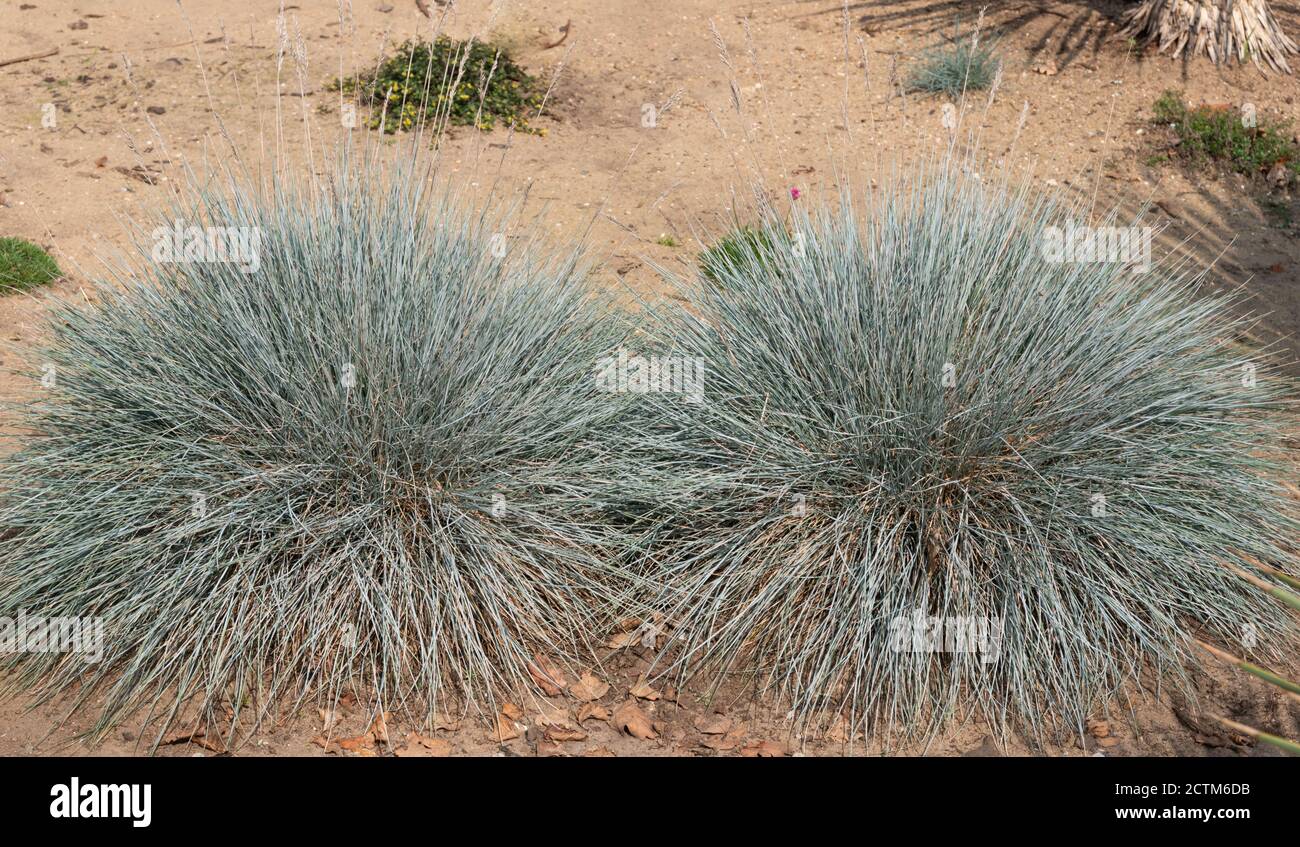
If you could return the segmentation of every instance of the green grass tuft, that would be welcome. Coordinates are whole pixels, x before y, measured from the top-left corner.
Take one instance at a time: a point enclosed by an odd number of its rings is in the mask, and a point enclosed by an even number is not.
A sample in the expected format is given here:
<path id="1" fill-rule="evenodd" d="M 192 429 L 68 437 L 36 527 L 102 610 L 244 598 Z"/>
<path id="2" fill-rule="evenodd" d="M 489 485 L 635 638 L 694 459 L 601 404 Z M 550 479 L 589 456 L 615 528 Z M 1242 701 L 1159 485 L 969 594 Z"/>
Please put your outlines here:
<path id="1" fill-rule="evenodd" d="M 1234 107 L 1216 107 L 1204 105 L 1189 109 L 1180 92 L 1169 90 L 1154 103 L 1155 122 L 1172 128 L 1178 139 L 1177 152 L 1197 164 L 1212 161 L 1225 163 L 1235 171 L 1251 175 L 1264 172 L 1280 162 L 1296 174 L 1300 174 L 1300 147 L 1288 136 L 1289 123 L 1258 119 L 1254 127 L 1245 127 L 1241 110 Z"/>
<path id="2" fill-rule="evenodd" d="M 6 237 L 0 239 L 0 293 L 22 291 L 46 284 L 60 277 L 61 272 L 53 258 L 37 245 L 18 238 Z"/>
<path id="3" fill-rule="evenodd" d="M 760 229 L 749 226 L 739 226 L 731 231 L 715 244 L 708 248 L 699 255 L 698 262 L 702 277 L 717 285 L 726 274 L 746 265 L 771 261 L 772 242 L 769 236 Z"/>

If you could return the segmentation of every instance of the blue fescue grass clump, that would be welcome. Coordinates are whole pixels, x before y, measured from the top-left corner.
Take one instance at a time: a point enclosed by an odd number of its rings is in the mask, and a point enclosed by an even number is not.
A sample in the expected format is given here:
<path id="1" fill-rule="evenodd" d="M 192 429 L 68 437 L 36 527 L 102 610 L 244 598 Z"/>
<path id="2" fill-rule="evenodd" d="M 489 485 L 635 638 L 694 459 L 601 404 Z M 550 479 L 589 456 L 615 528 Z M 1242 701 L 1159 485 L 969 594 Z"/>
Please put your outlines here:
<path id="1" fill-rule="evenodd" d="M 597 510 L 622 470 L 612 441 L 621 399 L 593 388 L 593 364 L 621 344 L 621 326 L 586 284 L 586 262 L 574 251 L 548 252 L 511 221 L 458 202 L 423 164 L 384 164 L 350 153 L 322 181 L 259 186 L 242 178 L 164 216 L 256 232 L 260 250 L 253 274 L 231 261 L 159 261 L 143 231 L 142 258 L 102 287 L 95 307 L 64 306 L 50 318 L 50 341 L 32 357 L 48 378 L 43 397 L 21 415 L 22 449 L 0 464 L 0 615 L 99 618 L 106 628 L 102 660 L 92 665 L 70 654 L 6 654 L 7 684 L 49 696 L 103 697 L 99 734 L 142 706 L 169 723 L 184 706 L 206 716 L 233 713 L 223 732 L 252 729 L 282 702 L 314 698 L 328 706 L 349 690 L 370 706 L 426 718 L 437 708 L 478 708 L 535 689 L 528 668 L 539 661 L 591 667 L 587 638 L 600 638 L 622 588 L 610 535 Z"/>
<path id="2" fill-rule="evenodd" d="M 1185 681 L 1193 631 L 1236 645 L 1248 637 L 1267 656 L 1292 637 L 1295 621 L 1242 584 L 1224 564 L 1254 571 L 1252 561 L 1296 574 L 1296 504 L 1275 480 L 1289 476 L 1296 460 L 1279 446 L 1294 406 L 1265 354 L 1242 346 L 1229 300 L 1195 293 L 1204 275 L 1183 266 L 1157 265 L 1143 274 L 1121 263 L 1055 263 L 1044 249 L 1049 227 L 1069 224 L 1071 211 L 1004 183 L 973 178 L 958 164 L 942 164 L 914 178 L 892 180 L 860 210 L 847 192 L 838 207 L 797 205 L 787 220 L 769 211 L 753 259 L 712 263 L 687 296 L 691 305 L 656 308 L 654 333 L 666 349 L 687 350 L 707 361 L 706 402 L 659 407 L 681 458 L 663 484 L 687 493 L 666 503 L 651 531 L 663 543 L 645 560 L 670 637 L 662 661 L 684 676 L 740 670 L 788 700 L 798 727 L 848 720 L 853 727 L 925 733 L 949 719 L 978 712 L 999 728 L 1076 728 L 1117 689 L 1151 669 Z"/>
<path id="3" fill-rule="evenodd" d="M 908 90 L 927 93 L 943 93 L 954 99 L 961 97 L 965 92 L 986 90 L 993 85 L 1001 65 L 994 44 L 979 40 L 977 32 L 958 39 L 950 44 L 933 48 L 922 54 L 911 70 L 907 83 Z"/>

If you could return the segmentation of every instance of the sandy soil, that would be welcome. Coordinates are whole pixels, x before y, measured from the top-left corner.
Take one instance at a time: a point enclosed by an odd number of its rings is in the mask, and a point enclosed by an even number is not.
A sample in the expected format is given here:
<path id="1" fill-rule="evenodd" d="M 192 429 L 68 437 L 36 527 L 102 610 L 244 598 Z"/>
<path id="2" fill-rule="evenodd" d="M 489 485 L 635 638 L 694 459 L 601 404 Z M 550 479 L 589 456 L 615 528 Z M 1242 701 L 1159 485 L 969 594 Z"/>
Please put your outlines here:
<path id="1" fill-rule="evenodd" d="M 839 1 L 722 3 L 711 0 L 535 0 L 519 3 L 462 1 L 443 26 L 455 36 L 489 32 L 534 73 L 556 81 L 545 137 L 455 131 L 446 143 L 447 167 L 476 181 L 499 178 L 507 193 L 525 188 L 558 236 L 588 235 L 603 280 L 646 296 L 665 290 L 652 265 L 681 266 L 742 207 L 754 175 L 778 190 L 796 186 L 808 199 L 835 190 L 837 172 L 869 181 L 877 163 L 913 161 L 946 142 L 938 98 L 897 95 L 890 83 L 917 53 L 974 21 L 980 4 L 931 0 L 854 3 L 846 11 Z M 173 186 L 181 164 L 225 155 L 222 127 L 252 162 L 267 161 L 280 111 L 283 149 L 305 162 L 304 115 L 317 155 L 342 133 L 331 78 L 373 64 L 385 45 L 432 29 L 412 0 L 355 0 L 344 22 L 334 1 L 286 4 L 288 41 L 304 48 L 305 64 L 287 60 L 277 76 L 277 0 L 187 1 L 180 12 L 174 0 L 0 0 L 0 61 L 58 49 L 55 55 L 0 67 L 0 231 L 45 244 L 69 275 L 46 292 L 0 299 L 0 340 L 22 347 L 37 337 L 49 296 L 81 298 L 105 255 L 128 245 L 117 218 L 145 214 Z M 971 97 L 963 122 L 989 159 L 1047 187 L 1132 210 L 1149 201 L 1165 249 L 1182 249 L 1215 268 L 1209 286 L 1245 289 L 1255 310 L 1267 312 L 1257 331 L 1293 362 L 1300 328 L 1300 207 L 1292 196 L 1234 176 L 1146 164 L 1168 141 L 1151 123 L 1151 103 L 1167 88 L 1183 89 L 1190 103 L 1254 103 L 1261 115 L 1300 121 L 1296 79 L 1143 54 L 1113 33 L 1121 2 L 1044 2 L 989 2 L 985 26 L 999 33 L 1004 75 L 993 101 Z M 696 693 L 639 701 L 658 738 L 634 739 L 598 717 L 581 722 L 583 740 L 549 741 L 536 722 L 558 709 L 576 725 L 578 703 L 568 696 L 527 705 L 517 722 L 534 728 L 501 745 L 481 721 L 438 732 L 432 752 L 536 754 L 718 754 L 844 751 L 847 738 L 800 742 L 781 724 L 779 709 L 737 685 L 736 693 L 705 703 Z M 1270 731 L 1298 734 L 1300 711 L 1263 686 L 1216 668 L 1199 677 L 1200 707 L 1135 693 L 1084 735 L 1065 731 L 1041 751 L 1054 754 L 1263 755 L 1267 752 L 1222 734 L 1197 715 L 1211 710 Z M 0 754 L 91 752 L 73 736 L 88 724 L 81 714 L 59 726 L 57 710 L 0 701 Z M 261 734 L 239 754 L 360 754 L 406 748 L 406 727 L 395 717 L 387 746 L 359 742 L 352 751 L 314 744 L 323 719 L 310 709 Z M 601 672 L 612 688 L 600 701 L 612 711 L 624 701 L 648 657 L 622 651 Z M 908 752 L 979 755 L 1002 750 L 975 724 Z M 94 753 L 139 753 L 138 727 L 112 735 Z M 345 738 L 366 730 L 367 715 L 343 714 L 332 735 Z M 1277 1 L 1274 8 L 1288 31 L 1300 34 L 1300 5 Z M 26 384 L 8 373 L 0 378 L 0 398 L 21 397 Z M 162 755 L 215 753 L 194 743 L 162 747 Z M 727 46 L 739 109 L 711 25 Z M 642 126 L 646 103 L 659 107 L 657 126 Z M 41 125 L 49 102 L 57 109 L 54 129 Z M 1027 753 L 1031 746 L 1014 738 L 1005 752 Z M 720 709 L 731 723 L 726 732 L 715 730 Z M 878 753 L 877 739 L 853 749 Z M 565 43 L 548 50 L 568 22 Z"/>

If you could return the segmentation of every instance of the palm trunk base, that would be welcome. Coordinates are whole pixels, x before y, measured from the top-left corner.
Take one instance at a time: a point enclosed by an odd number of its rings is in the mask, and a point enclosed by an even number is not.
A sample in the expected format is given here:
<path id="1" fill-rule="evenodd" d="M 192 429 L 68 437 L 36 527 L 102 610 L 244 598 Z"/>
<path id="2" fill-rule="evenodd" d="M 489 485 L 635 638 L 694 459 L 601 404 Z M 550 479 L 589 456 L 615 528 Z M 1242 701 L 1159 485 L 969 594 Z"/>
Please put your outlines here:
<path id="1" fill-rule="evenodd" d="M 1285 34 L 1269 9 L 1267 0 L 1145 0 L 1124 15 L 1122 34 L 1157 42 L 1160 54 L 1170 50 L 1174 58 L 1187 51 L 1189 55 L 1206 55 L 1216 62 L 1245 62 L 1248 58 L 1261 68 L 1264 63 L 1279 72 L 1292 73 L 1286 57 L 1300 52 L 1295 42 Z"/>

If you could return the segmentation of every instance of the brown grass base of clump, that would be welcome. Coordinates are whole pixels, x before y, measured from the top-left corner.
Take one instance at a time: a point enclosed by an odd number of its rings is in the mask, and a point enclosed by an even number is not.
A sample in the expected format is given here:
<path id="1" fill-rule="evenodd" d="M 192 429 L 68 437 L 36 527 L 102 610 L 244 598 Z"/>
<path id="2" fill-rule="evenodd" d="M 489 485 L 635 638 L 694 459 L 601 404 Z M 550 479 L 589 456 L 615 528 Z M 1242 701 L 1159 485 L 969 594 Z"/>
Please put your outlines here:
<path id="1" fill-rule="evenodd" d="M 1300 52 L 1296 44 L 1282 29 L 1273 15 L 1266 0 L 1146 0 L 1125 14 L 1122 34 L 1152 41 L 1157 44 L 1161 53 L 1168 51 L 1176 58 L 1186 50 L 1189 55 L 1205 55 L 1216 62 L 1249 59 L 1262 68 L 1261 59 L 1276 71 L 1291 73 L 1286 56 Z"/>

